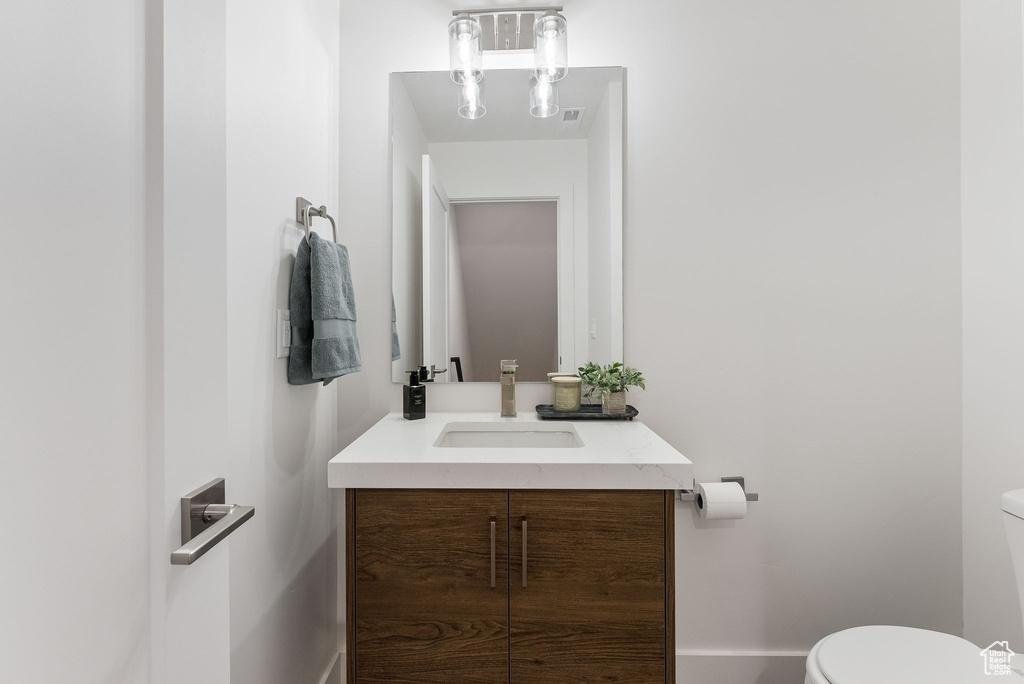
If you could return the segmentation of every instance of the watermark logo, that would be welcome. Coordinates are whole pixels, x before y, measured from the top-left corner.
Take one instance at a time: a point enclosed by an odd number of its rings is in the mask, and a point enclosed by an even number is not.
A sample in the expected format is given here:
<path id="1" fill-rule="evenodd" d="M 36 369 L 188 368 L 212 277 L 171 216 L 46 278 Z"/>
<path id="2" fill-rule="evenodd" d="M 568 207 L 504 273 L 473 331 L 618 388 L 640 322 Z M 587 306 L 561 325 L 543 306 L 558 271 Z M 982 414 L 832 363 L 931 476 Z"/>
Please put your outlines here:
<path id="1" fill-rule="evenodd" d="M 984 674 L 997 676 L 1004 675 L 1008 676 L 1013 674 L 1011 667 L 1011 660 L 1016 654 L 1010 649 L 1007 641 L 997 641 L 992 644 L 981 652 L 980 654 L 984 660 Z"/>

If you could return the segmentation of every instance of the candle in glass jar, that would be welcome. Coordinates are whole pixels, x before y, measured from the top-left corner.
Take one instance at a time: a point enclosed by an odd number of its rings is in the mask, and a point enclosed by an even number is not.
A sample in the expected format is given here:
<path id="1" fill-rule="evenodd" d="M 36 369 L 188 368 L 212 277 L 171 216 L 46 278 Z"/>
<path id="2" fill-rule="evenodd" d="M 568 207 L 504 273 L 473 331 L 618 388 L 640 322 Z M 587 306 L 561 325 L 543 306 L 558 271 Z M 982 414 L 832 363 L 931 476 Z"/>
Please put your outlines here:
<path id="1" fill-rule="evenodd" d="M 578 377 L 552 377 L 551 381 L 553 385 L 553 407 L 555 411 L 571 412 L 580 410 L 581 398 L 581 379 Z"/>

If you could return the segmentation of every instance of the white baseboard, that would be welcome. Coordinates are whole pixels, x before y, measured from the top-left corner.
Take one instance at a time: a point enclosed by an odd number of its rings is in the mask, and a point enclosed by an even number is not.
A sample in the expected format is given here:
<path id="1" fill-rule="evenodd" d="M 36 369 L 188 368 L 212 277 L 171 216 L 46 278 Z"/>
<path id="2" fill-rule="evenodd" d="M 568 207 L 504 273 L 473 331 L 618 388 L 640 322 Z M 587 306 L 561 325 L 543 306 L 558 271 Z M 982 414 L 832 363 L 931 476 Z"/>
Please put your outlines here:
<path id="1" fill-rule="evenodd" d="M 679 651 L 676 656 L 676 684 L 804 684 L 807 652 L 797 651 L 729 652 L 701 652 Z"/>
<path id="2" fill-rule="evenodd" d="M 335 653 L 325 670 L 319 681 L 319 684 L 344 684 L 344 669 L 343 665 L 345 661 L 344 657 L 344 653 L 339 651 Z"/>

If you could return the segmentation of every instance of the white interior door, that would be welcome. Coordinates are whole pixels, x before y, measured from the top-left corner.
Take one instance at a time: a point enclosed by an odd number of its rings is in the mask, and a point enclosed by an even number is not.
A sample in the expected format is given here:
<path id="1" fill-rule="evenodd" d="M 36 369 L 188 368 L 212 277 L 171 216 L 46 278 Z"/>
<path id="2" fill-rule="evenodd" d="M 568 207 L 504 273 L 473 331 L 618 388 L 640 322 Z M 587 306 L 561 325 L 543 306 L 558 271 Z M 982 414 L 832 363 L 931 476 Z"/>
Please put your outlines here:
<path id="1" fill-rule="evenodd" d="M 171 565 L 171 553 L 181 547 L 181 497 L 216 478 L 227 476 L 227 351 L 226 106 L 226 10 L 224 1 L 200 2 L 164 3 L 160 26 L 151 26 L 150 37 L 158 44 L 162 33 L 161 59 L 153 63 L 162 71 L 149 74 L 149 100 L 160 103 L 160 109 L 147 115 L 147 229 L 151 235 L 147 254 L 149 365 L 148 370 L 151 555 L 153 603 L 152 628 L 152 684 L 206 681 L 210 684 L 230 684 L 231 657 L 229 559 L 231 537 L 224 539 L 191 565 Z M 226 503 L 238 503 L 238 484 L 226 479 Z M 251 521 L 231 536 L 253 532 Z"/>
<path id="2" fill-rule="evenodd" d="M 4 520 L 0 602 L 0 682 L 34 684 L 150 682 L 149 618 L 151 609 L 146 438 L 145 236 L 143 232 L 143 74 L 141 17 L 153 3 L 4 3 L 0 25 L 0 120 L 0 220 L 4 242 L 0 257 L 4 320 L 0 324 L 0 380 L 0 475 L 3 481 L 0 516 Z M 45 27 L 47 39 L 42 41 L 29 26 Z"/>
<path id="3" fill-rule="evenodd" d="M 0 204 L 6 239 L 0 265 L 7 291 L 5 357 L 0 366 L 4 387 L 0 408 L 5 490 L 0 512 L 5 522 L 3 580 L 0 587 L 0 682 L 231 683 L 227 540 L 190 566 L 171 566 L 171 553 L 181 545 L 180 497 L 226 472 L 225 117 L 225 2 L 186 0 L 179 2 L 70 4 L 55 12 L 52 2 L 6 5 L 0 44 L 4 100 L 19 107 L 5 107 L 0 136 Z M 64 226 L 61 235 L 41 243 L 38 232 L 24 229 L 40 219 L 41 206 L 48 226 Z M 57 39 L 41 45 L 27 32 L 3 28 L 42 25 Z M 45 250 L 46 260 L 24 258 Z"/>
<path id="4" fill-rule="evenodd" d="M 423 309 L 423 364 L 429 368 L 433 365 L 440 369 L 448 369 L 450 361 L 448 339 L 448 247 L 451 217 L 449 196 L 429 155 L 423 155 L 422 183 L 423 239 L 423 283 L 422 287 Z M 450 372 L 436 376 L 435 381 L 448 383 Z"/>

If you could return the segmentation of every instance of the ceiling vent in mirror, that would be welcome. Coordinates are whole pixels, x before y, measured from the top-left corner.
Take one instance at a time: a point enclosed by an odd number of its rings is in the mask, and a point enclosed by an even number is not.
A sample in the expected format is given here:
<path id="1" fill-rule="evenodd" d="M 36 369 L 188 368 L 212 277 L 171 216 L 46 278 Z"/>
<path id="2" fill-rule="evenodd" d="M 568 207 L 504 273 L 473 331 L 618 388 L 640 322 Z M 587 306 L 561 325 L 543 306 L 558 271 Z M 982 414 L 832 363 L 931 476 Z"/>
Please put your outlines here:
<path id="1" fill-rule="evenodd" d="M 540 118 L 552 117 L 559 111 L 557 83 L 568 73 L 567 46 L 567 23 L 560 6 L 538 7 L 455 10 L 449 26 L 450 58 L 450 76 L 460 88 L 458 103 L 460 116 L 469 119 L 479 118 L 485 114 L 482 51 L 521 50 L 533 50 L 534 67 L 529 96 L 531 114 Z M 575 128 L 565 128 L 567 119 L 562 119 L 563 130 L 577 130 L 580 124 L 575 123 Z"/>
<path id="2" fill-rule="evenodd" d="M 579 130 L 583 120 L 585 112 L 585 108 L 580 108 L 562 109 L 561 130 L 565 132 L 570 132 Z"/>

